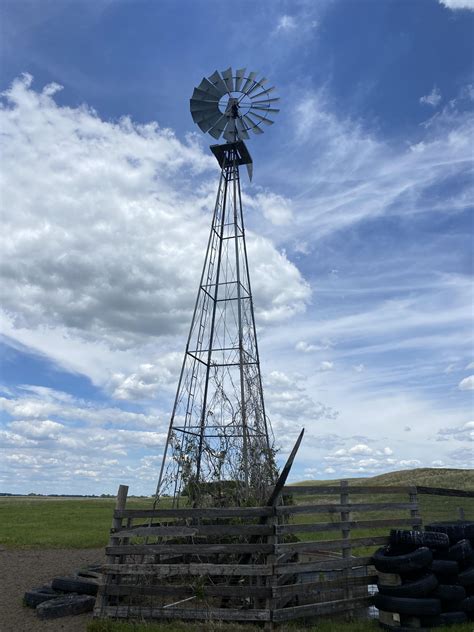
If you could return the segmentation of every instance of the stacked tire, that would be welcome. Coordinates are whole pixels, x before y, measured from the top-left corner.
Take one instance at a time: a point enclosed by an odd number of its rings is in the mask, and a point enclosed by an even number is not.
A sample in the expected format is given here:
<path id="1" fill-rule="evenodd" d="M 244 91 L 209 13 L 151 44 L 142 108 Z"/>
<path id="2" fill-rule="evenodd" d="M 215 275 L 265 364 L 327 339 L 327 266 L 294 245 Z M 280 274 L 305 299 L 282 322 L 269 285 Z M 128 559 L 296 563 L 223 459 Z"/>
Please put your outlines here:
<path id="1" fill-rule="evenodd" d="M 434 523 L 426 527 L 424 532 L 414 531 L 392 530 L 390 534 L 390 545 L 380 549 L 374 554 L 373 562 L 378 572 L 378 593 L 375 598 L 375 605 L 379 610 L 380 626 L 387 629 L 407 630 L 424 628 L 428 629 L 474 620 L 474 523 L 465 521 L 454 523 Z"/>
<path id="2" fill-rule="evenodd" d="M 51 585 L 46 585 L 27 591 L 24 596 L 24 604 L 35 609 L 37 616 L 41 619 L 49 619 L 80 614 L 93 610 L 98 589 L 100 575 L 97 571 L 98 567 L 94 566 L 76 571 L 75 576 L 54 578 Z"/>

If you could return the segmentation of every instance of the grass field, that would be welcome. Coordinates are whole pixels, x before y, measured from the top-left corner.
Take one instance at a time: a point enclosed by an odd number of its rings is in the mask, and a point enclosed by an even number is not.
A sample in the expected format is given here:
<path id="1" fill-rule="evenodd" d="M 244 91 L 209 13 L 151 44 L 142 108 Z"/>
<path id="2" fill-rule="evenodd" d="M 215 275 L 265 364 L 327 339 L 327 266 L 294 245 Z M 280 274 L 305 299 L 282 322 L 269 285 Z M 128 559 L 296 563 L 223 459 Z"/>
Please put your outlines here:
<path id="1" fill-rule="evenodd" d="M 10 548 L 98 548 L 107 544 L 115 500 L 111 499 L 26 497 L 0 497 L 0 544 Z M 469 490 L 474 490 L 474 472 L 470 470 L 457 470 L 419 469 L 391 473 L 369 478 L 349 480 L 351 485 L 399 485 L 418 484 Z M 463 507 L 467 519 L 474 519 L 474 499 L 425 496 L 419 495 L 421 514 L 425 523 L 432 521 L 457 519 L 459 508 Z M 372 495 L 368 497 L 359 494 L 354 502 L 406 501 L 407 497 Z M 297 503 L 338 502 L 337 497 L 319 496 L 299 496 Z M 299 522 L 330 522 L 334 517 L 329 514 L 307 515 L 298 516 Z M 127 500 L 127 508 L 150 508 L 152 500 L 132 497 Z M 362 529 L 353 532 L 353 537 L 364 537 L 370 535 L 384 535 L 387 531 L 374 529 Z M 395 514 L 375 511 L 364 515 L 363 519 L 389 518 Z M 307 481 L 303 484 L 334 485 L 337 481 Z M 318 533 L 318 538 L 329 539 L 335 538 L 334 532 Z M 310 533 L 300 533 L 300 539 L 311 539 L 315 536 Z M 356 553 L 364 554 L 373 549 L 360 549 Z M 353 519 L 363 518 L 354 513 Z M 166 498 L 160 506 L 167 506 Z M 402 517 L 408 517 L 406 511 Z"/>
<path id="2" fill-rule="evenodd" d="M 40 497 L 0 497 L 0 544 L 10 548 L 93 548 L 103 547 L 107 544 L 115 501 L 114 499 L 93 499 L 89 498 L 71 499 L 63 499 Z M 131 508 L 136 507 L 147 508 L 151 506 L 151 500 L 130 498 L 126 504 Z"/>

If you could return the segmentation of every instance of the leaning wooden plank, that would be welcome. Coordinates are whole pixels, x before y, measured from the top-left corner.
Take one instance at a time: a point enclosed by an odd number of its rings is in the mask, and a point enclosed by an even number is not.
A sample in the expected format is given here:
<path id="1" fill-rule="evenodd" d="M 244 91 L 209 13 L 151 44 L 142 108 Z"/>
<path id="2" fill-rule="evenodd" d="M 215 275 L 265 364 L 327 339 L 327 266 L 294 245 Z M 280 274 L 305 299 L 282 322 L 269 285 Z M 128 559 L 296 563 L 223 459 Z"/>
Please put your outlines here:
<path id="1" fill-rule="evenodd" d="M 116 618 L 127 618 L 134 617 L 142 619 L 175 619 L 227 621 L 270 621 L 270 611 L 266 609 L 250 609 L 246 610 L 222 608 L 205 608 L 201 609 L 173 608 L 164 608 L 133 606 L 110 606 L 105 609 L 105 616 Z"/>
<path id="2" fill-rule="evenodd" d="M 370 528 L 385 528 L 392 527 L 413 525 L 413 518 L 393 518 L 395 519 L 369 520 L 357 520 L 345 522 L 335 522 L 295 524 L 290 524 L 278 525 L 276 528 L 276 535 L 312 532 L 340 531 L 345 528 L 355 529 Z M 422 524 L 421 517 L 419 523 Z"/>
<path id="3" fill-rule="evenodd" d="M 295 563 L 276 565 L 275 568 L 275 573 L 278 575 L 296 573 L 314 572 L 326 570 L 338 570 L 348 568 L 354 568 L 369 565 L 372 560 L 372 556 L 366 556 L 364 557 L 356 557 L 345 560 L 341 558 L 336 558 L 325 561 L 302 563 Z"/>
<path id="4" fill-rule="evenodd" d="M 378 575 L 373 574 L 364 576 L 347 578 L 343 577 L 336 579 L 330 579 L 313 582 L 300 582 L 295 584 L 281 585 L 273 587 L 273 595 L 275 598 L 288 597 L 295 595 L 305 596 L 314 592 L 322 592 L 339 588 L 365 586 L 371 585 L 377 583 Z"/>
<path id="5" fill-rule="evenodd" d="M 107 586 L 107 596 L 153 596 L 164 595 L 181 597 L 192 596 L 196 594 L 197 589 L 191 585 L 173 584 L 158 585 L 138 584 L 131 585 L 123 584 Z M 200 596 L 204 597 L 211 596 L 250 597 L 267 598 L 272 596 L 271 587 L 248 585 L 234 585 L 230 586 L 225 584 L 207 585 L 200 583 L 198 591 Z"/>
<path id="6" fill-rule="evenodd" d="M 117 532 L 117 536 L 121 538 L 130 537 L 150 537 L 154 536 L 169 537 L 203 536 L 216 535 L 259 535 L 264 536 L 269 535 L 273 535 L 274 531 L 273 526 L 254 524 L 246 525 L 236 525 L 219 524 L 215 525 L 199 525 L 186 527 L 184 526 L 151 526 L 143 525 L 129 529 L 125 527 Z"/>
<path id="7" fill-rule="evenodd" d="M 273 513 L 271 507 L 226 507 L 222 508 L 180 508 L 158 509 L 151 509 L 145 510 L 141 509 L 133 510 L 135 509 L 118 510 L 114 512 L 114 518 L 163 518 L 167 517 L 198 518 L 253 517 L 269 516 Z"/>
<path id="8" fill-rule="evenodd" d="M 280 621 L 289 620 L 307 616 L 316 616 L 348 611 L 365 607 L 373 604 L 374 598 L 372 595 L 367 597 L 363 597 L 326 602 L 279 609 L 273 612 L 273 621 Z"/>
<path id="9" fill-rule="evenodd" d="M 474 491 L 470 490 L 462 490 L 446 488 L 438 488 L 422 486 L 417 486 L 416 490 L 418 494 L 436 495 L 443 496 L 461 497 L 474 498 Z"/>
<path id="10" fill-rule="evenodd" d="M 277 554 L 281 554 L 291 552 L 307 552 L 321 550 L 340 550 L 344 548 L 352 548 L 358 546 L 372 546 L 385 544 L 389 544 L 389 536 L 375 536 L 369 537 L 347 539 L 327 540 L 306 541 L 291 543 L 279 544 L 276 548 Z"/>
<path id="11" fill-rule="evenodd" d="M 273 551 L 273 546 L 268 544 L 248 544 L 244 543 L 232 544 L 170 544 L 167 543 L 163 544 L 154 544 L 120 545 L 106 548 L 106 555 L 151 555 L 155 554 L 159 555 L 164 554 L 175 555 L 191 554 L 202 555 L 231 553 L 236 554 L 242 554 L 247 553 L 252 554 L 257 553 L 268 554 Z"/>
<path id="12" fill-rule="evenodd" d="M 242 564 L 202 564 L 192 563 L 190 564 L 106 564 L 101 567 L 101 572 L 105 574 L 122 575 L 170 576 L 183 575 L 192 575 L 196 576 L 207 575 L 217 575 L 232 576 L 236 575 L 259 576 L 267 576 L 272 574 L 272 566 L 268 565 Z"/>
<path id="13" fill-rule="evenodd" d="M 350 486 L 348 490 L 350 494 L 402 494 L 406 495 L 416 488 L 413 486 L 392 486 Z M 291 494 L 295 496 L 302 495 L 340 495 L 340 486 L 290 486 L 284 486 L 283 493 L 286 494 Z"/>
<path id="14" fill-rule="evenodd" d="M 418 507 L 416 503 L 398 502 L 396 503 L 352 503 L 344 505 L 338 504 L 301 505 L 280 507 L 276 507 L 277 515 L 282 515 L 308 513 L 312 514 L 319 513 L 336 513 L 358 511 L 406 510 L 411 510 Z"/>

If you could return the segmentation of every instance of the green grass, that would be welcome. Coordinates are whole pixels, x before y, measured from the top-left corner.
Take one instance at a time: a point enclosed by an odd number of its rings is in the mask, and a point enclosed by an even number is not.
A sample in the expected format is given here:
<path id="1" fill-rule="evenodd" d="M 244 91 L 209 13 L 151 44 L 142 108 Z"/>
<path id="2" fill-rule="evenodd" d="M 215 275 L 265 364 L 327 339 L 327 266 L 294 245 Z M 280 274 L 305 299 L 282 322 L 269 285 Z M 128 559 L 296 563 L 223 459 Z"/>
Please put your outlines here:
<path id="1" fill-rule="evenodd" d="M 94 548 L 105 547 L 108 541 L 115 499 L 54 499 L 42 497 L 0 497 L 0 544 L 9 548 Z M 146 508 L 151 507 L 151 501 L 131 498 L 127 502 L 127 507 Z"/>
<path id="2" fill-rule="evenodd" d="M 186 622 L 158 623 L 139 623 L 135 624 L 105 620 L 94 620 L 87 626 L 87 632 L 262 632 L 263 627 L 249 625 L 216 623 L 210 622 L 199 624 L 194 624 Z M 382 630 L 376 621 L 355 621 L 347 622 L 336 619 L 325 619 L 315 624 L 286 624 L 276 628 L 277 632 L 374 632 Z M 473 622 L 445 627 L 435 628 L 441 632 L 445 630 L 451 632 L 473 632 Z"/>
<path id="3" fill-rule="evenodd" d="M 115 499 L 63 499 L 40 497 L 0 497 L 0 544 L 12 548 L 99 548 L 107 544 Z M 414 484 L 474 490 L 474 474 L 472 470 L 436 469 L 424 469 L 395 472 L 369 478 L 350 479 L 350 485 L 401 485 Z M 419 495 L 421 514 L 425 523 L 437 520 L 452 520 L 457 518 L 459 507 L 464 507 L 466 519 L 474 519 L 474 499 L 425 496 Z M 407 497 L 397 497 L 390 495 L 373 495 L 369 497 L 361 495 L 352 495 L 352 502 L 372 502 L 407 501 Z M 297 516 L 297 521 L 302 523 L 327 522 L 340 519 L 338 515 L 324 514 L 306 515 Z M 339 502 L 337 496 L 294 496 L 297 503 Z M 395 516 L 385 510 L 361 514 L 353 513 L 352 519 L 380 519 Z M 126 503 L 129 508 L 150 508 L 151 500 L 130 497 Z M 353 531 L 352 537 L 365 537 L 371 535 L 386 535 L 386 529 L 369 529 Z M 337 539 L 339 535 L 337 531 L 316 534 L 318 539 Z M 302 484 L 334 485 L 335 481 L 306 481 Z M 315 539 L 315 534 L 301 532 L 299 539 Z M 357 554 L 365 555 L 374 549 L 357 549 Z M 408 517 L 408 512 L 397 512 L 398 517 Z M 161 506 L 167 506 L 164 500 Z"/>

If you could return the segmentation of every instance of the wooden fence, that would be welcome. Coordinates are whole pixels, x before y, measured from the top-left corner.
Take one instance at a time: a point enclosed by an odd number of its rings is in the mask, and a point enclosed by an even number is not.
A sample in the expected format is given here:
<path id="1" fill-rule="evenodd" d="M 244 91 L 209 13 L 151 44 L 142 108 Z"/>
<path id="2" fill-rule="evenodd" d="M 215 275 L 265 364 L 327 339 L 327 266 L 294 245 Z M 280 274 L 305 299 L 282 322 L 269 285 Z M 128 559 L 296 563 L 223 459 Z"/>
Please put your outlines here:
<path id="1" fill-rule="evenodd" d="M 422 522 L 418 507 L 418 493 L 474 498 L 474 492 L 414 487 L 349 486 L 344 480 L 339 486 L 306 486 L 284 487 L 281 504 L 273 507 L 255 507 L 126 509 L 127 487 L 119 488 L 102 582 L 94 611 L 97 617 L 156 619 L 184 619 L 265 622 L 266 629 L 272 629 L 274 623 L 305 617 L 316 617 L 329 614 L 366 612 L 373 599 L 367 588 L 377 582 L 371 562 L 372 549 L 388 543 L 389 528 L 421 528 Z"/>

